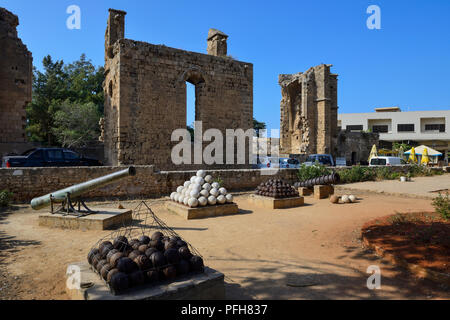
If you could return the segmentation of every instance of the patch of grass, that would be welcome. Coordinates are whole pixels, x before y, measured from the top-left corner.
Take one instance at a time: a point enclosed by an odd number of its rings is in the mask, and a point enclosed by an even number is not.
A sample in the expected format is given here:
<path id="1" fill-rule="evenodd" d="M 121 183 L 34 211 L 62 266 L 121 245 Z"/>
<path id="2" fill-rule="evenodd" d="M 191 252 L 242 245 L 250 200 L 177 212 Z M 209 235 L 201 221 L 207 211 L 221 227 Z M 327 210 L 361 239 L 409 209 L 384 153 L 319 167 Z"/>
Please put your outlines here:
<path id="1" fill-rule="evenodd" d="M 433 200 L 432 204 L 435 209 L 436 213 L 437 213 L 443 218 L 447 220 L 450 219 L 450 203 L 449 194 L 447 191 L 445 198 L 441 193 Z"/>
<path id="2" fill-rule="evenodd" d="M 13 195 L 13 193 L 12 193 L 7 190 L 4 190 L 0 191 L 0 207 L 5 207 L 9 206 L 10 203 Z"/>

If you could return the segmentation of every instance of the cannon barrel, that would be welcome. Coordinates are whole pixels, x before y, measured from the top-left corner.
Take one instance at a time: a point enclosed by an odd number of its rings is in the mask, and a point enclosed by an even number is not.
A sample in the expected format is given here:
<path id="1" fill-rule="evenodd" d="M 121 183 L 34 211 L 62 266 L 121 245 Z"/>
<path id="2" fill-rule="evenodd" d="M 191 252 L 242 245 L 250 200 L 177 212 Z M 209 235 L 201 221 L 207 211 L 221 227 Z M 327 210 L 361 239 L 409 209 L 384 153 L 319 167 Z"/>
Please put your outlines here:
<path id="1" fill-rule="evenodd" d="M 110 174 L 94 179 L 60 190 L 51 193 L 43 196 L 32 199 L 31 206 L 34 210 L 38 210 L 50 205 L 53 201 L 53 203 L 61 203 L 65 201 L 68 193 L 71 199 L 75 200 L 84 194 L 90 191 L 101 187 L 116 181 L 123 178 L 136 175 L 136 168 L 132 166 L 128 168 L 111 174 Z"/>
<path id="2" fill-rule="evenodd" d="M 336 184 L 340 182 L 340 177 L 338 173 L 334 173 L 329 175 L 310 179 L 296 183 L 294 186 L 299 187 L 304 187 L 311 188 L 315 185 L 321 185 Z"/>

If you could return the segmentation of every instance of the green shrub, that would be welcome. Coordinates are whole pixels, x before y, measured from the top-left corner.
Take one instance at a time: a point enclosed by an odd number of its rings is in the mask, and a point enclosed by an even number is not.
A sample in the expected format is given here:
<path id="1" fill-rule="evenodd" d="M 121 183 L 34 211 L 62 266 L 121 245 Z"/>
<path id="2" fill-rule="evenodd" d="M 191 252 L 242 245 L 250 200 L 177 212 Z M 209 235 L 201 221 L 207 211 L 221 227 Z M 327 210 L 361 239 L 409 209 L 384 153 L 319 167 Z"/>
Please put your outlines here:
<path id="1" fill-rule="evenodd" d="M 375 179 L 375 172 L 369 168 L 368 167 L 354 166 L 353 167 L 349 169 L 345 169 L 338 172 L 341 178 L 341 182 L 344 183 L 350 183 L 366 181 L 370 181 Z"/>
<path id="2" fill-rule="evenodd" d="M 0 207 L 6 207 L 10 204 L 11 200 L 13 194 L 10 192 L 6 190 L 2 190 L 1 192 L 0 190 Z"/>
<path id="3" fill-rule="evenodd" d="M 432 205 L 434 206 L 436 213 L 440 214 L 444 219 L 450 219 L 450 203 L 449 194 L 447 191 L 445 198 L 440 192 L 438 197 L 433 200 Z"/>
<path id="4" fill-rule="evenodd" d="M 300 181 L 304 181 L 310 179 L 332 174 L 332 170 L 320 164 L 316 164 L 309 166 L 304 165 L 306 164 L 302 164 L 297 173 L 297 175 Z"/>

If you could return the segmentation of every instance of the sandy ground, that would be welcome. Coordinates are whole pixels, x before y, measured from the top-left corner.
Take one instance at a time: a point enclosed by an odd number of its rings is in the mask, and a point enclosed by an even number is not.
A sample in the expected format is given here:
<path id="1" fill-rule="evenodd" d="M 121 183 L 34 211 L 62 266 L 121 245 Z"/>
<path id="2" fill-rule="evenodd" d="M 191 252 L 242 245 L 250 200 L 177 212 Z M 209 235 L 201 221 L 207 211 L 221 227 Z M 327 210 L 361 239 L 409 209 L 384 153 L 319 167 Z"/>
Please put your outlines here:
<path id="1" fill-rule="evenodd" d="M 420 197 L 426 199 L 431 199 L 437 196 L 440 190 L 444 195 L 446 190 L 450 190 L 450 174 L 447 173 L 440 176 L 420 177 L 412 178 L 412 181 L 404 182 L 397 180 L 369 181 L 342 185 L 338 186 L 339 188 L 388 194 L 393 195 L 404 196 L 414 198 Z"/>
<path id="2" fill-rule="evenodd" d="M 327 200 L 316 200 L 311 197 L 305 197 L 305 206 L 298 208 L 275 210 L 256 209 L 248 204 L 244 194 L 235 198 L 242 212 L 237 215 L 187 221 L 165 210 L 163 202 L 151 200 L 147 202 L 158 216 L 195 247 L 204 256 L 205 264 L 224 273 L 226 282 L 226 297 L 232 299 L 450 299 L 450 289 L 428 281 L 419 280 L 363 250 L 359 239 L 361 226 L 366 222 L 377 217 L 400 212 L 432 210 L 430 200 L 415 200 L 378 195 L 364 195 L 359 203 L 334 205 Z M 111 231 L 74 231 L 38 227 L 38 212 L 34 212 L 27 206 L 16 206 L 11 210 L 0 214 L 0 299 L 67 299 L 65 292 L 65 271 L 69 263 L 84 260 L 91 246 Z M 365 284 L 369 275 L 365 272 L 371 264 L 381 267 L 381 290 L 369 290 Z M 140 202 L 121 202 L 125 208 L 135 208 Z M 118 206 L 117 202 L 101 203 L 101 206 Z"/>

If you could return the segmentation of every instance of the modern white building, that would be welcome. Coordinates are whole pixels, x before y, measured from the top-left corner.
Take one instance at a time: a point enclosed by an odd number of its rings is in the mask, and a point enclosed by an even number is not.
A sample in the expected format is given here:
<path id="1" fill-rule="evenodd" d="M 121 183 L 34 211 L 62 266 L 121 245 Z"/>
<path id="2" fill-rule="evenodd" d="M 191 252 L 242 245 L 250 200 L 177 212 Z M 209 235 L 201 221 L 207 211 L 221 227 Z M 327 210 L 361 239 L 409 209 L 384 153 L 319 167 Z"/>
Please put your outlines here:
<path id="1" fill-rule="evenodd" d="M 448 161 L 448 153 L 450 149 L 450 110 L 424 111 L 412 111 L 404 112 L 398 107 L 392 107 L 390 108 L 377 108 L 373 113 L 351 113 L 338 115 L 338 125 L 342 130 L 357 131 L 370 131 L 375 133 L 379 133 L 380 145 L 383 147 L 395 142 L 404 142 L 413 145 L 425 145 L 444 153 L 440 160 Z"/>

